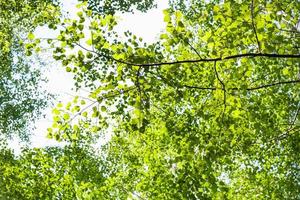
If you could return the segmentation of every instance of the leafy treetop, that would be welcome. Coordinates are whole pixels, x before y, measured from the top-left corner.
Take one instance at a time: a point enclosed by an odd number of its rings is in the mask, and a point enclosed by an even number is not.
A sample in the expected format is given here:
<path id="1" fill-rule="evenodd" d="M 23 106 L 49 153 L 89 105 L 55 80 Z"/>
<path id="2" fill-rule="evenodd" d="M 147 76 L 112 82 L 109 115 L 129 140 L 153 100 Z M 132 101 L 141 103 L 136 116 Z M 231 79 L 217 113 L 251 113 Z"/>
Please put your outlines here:
<path id="1" fill-rule="evenodd" d="M 48 129 L 48 137 L 69 143 L 68 148 L 84 152 L 92 147 L 99 138 L 105 143 L 96 154 L 103 168 L 98 167 L 99 176 L 97 180 L 92 179 L 81 181 L 75 174 L 80 173 L 82 168 L 71 168 L 72 176 L 62 178 L 76 188 L 65 198 L 102 199 L 299 199 L 299 172 L 300 164 L 299 151 L 300 147 L 299 128 L 300 97 L 299 92 L 299 34 L 300 4 L 292 0 L 280 1 L 224 1 L 213 0 L 211 1 L 192 1 L 188 4 L 183 1 L 170 1 L 170 8 L 164 11 L 164 19 L 167 27 L 156 43 L 148 44 L 128 31 L 124 33 L 125 41 L 114 29 L 117 23 L 116 17 L 112 15 L 96 14 L 89 10 L 86 3 L 80 4 L 81 10 L 74 19 L 65 19 L 59 36 L 52 41 L 54 58 L 61 61 L 67 72 L 73 73 L 77 88 L 84 87 L 90 90 L 89 98 L 76 96 L 73 101 L 64 105 L 60 103 L 53 110 L 53 126 Z M 60 187 L 60 193 L 52 191 L 52 197 L 59 197 L 59 194 L 69 194 L 67 184 Z M 92 167 L 96 162 L 86 154 L 79 158 Z M 62 156 L 76 162 L 76 153 Z M 70 166 L 62 166 L 67 172 Z M 43 167 L 47 162 L 41 161 Z M 34 174 L 40 172 L 34 169 Z"/>

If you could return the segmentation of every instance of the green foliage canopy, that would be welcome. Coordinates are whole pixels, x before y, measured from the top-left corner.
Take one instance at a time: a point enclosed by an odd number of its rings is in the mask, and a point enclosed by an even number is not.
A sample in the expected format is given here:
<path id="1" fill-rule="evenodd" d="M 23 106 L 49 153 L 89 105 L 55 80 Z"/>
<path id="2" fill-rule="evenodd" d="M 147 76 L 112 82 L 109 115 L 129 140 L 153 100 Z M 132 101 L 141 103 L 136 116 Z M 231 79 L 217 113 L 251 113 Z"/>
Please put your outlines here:
<path id="1" fill-rule="evenodd" d="M 114 175 L 107 177 L 112 184 L 110 198 L 126 199 L 131 193 L 146 199 L 235 199 L 267 199 L 299 199 L 299 95 L 299 32 L 297 28 L 299 21 L 299 3 L 292 1 L 228 1 L 224 3 L 217 1 L 194 1 L 188 10 L 165 9 L 166 31 L 162 34 L 158 43 L 146 44 L 129 32 L 125 32 L 126 42 L 122 41 L 114 30 L 116 19 L 112 16 L 92 16 L 89 10 L 78 13 L 79 19 L 70 21 L 70 25 L 58 37 L 64 47 L 58 47 L 54 57 L 66 64 L 66 70 L 73 73 L 79 87 L 85 85 L 91 89 L 90 102 L 78 101 L 65 106 L 65 110 L 73 112 L 76 117 L 69 117 L 63 109 L 56 113 L 53 128 L 49 129 L 49 136 L 78 145 L 93 134 L 97 137 L 109 127 L 113 127 L 113 132 L 104 153 L 112 164 L 111 169 Z M 92 18 L 89 26 L 90 36 L 85 36 L 82 31 L 86 17 Z M 74 54 L 68 56 L 64 53 L 66 48 L 76 47 L 80 49 Z"/>
<path id="2" fill-rule="evenodd" d="M 53 110 L 53 126 L 48 129 L 48 136 L 57 140 L 68 142 L 70 149 L 90 149 L 99 138 L 106 142 L 96 154 L 102 166 L 97 168 L 99 177 L 82 181 L 71 175 L 80 191 L 75 191 L 64 199 L 80 198 L 85 199 L 299 199 L 300 167 L 299 152 L 300 148 L 299 125 L 300 98 L 299 94 L 299 34 L 300 4 L 294 0 L 278 1 L 224 1 L 213 0 L 211 1 L 191 1 L 190 5 L 182 1 L 171 1 L 170 8 L 164 11 L 166 27 L 158 42 L 151 44 L 146 44 L 139 38 L 128 31 L 124 33 L 125 41 L 113 30 L 118 21 L 111 15 L 98 15 L 86 8 L 86 3 L 80 4 L 81 10 L 76 19 L 67 19 L 55 43 L 54 58 L 61 61 L 67 71 L 74 74 L 77 88 L 85 86 L 91 90 L 89 98 L 79 96 L 66 105 L 60 103 Z M 91 167 L 98 162 L 85 155 L 80 160 Z M 67 153 L 66 158 L 76 162 L 76 153 Z M 60 184 L 62 194 L 68 194 L 68 186 Z M 72 167 L 71 174 L 81 173 L 81 169 Z M 39 170 L 33 169 L 33 174 L 38 174 Z M 41 165 L 45 167 L 47 162 L 41 161 Z M 51 197 L 57 197 L 57 193 L 53 192 Z M 69 167 L 60 164 L 68 171 Z M 60 173 L 54 177 L 62 177 Z"/>

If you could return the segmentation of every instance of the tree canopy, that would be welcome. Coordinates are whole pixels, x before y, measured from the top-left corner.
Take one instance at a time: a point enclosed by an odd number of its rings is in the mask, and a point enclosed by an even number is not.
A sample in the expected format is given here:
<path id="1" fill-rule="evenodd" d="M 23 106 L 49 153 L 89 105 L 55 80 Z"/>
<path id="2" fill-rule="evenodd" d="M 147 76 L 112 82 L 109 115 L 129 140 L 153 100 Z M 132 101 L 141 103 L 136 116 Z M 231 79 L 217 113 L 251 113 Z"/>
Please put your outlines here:
<path id="1" fill-rule="evenodd" d="M 50 12 L 55 13 L 55 2 L 49 1 L 16 1 L 12 0 L 6 1 L 0 0 L 0 61 L 0 134 L 2 139 L 17 136 L 23 139 L 27 139 L 30 132 L 29 126 L 40 114 L 43 108 L 45 108 L 49 95 L 39 87 L 42 81 L 41 70 L 42 63 L 39 63 L 37 59 L 26 57 L 25 46 L 32 46 L 35 44 L 28 44 L 26 40 L 27 35 L 32 35 L 32 31 L 39 25 L 49 23 L 55 19 L 55 15 L 50 16 Z M 35 65 L 31 64 L 35 60 Z"/>
<path id="2" fill-rule="evenodd" d="M 76 18 L 68 19 L 49 28 L 61 27 L 58 37 L 48 41 L 53 46 L 53 57 L 62 63 L 67 72 L 73 73 L 77 88 L 90 89 L 89 97 L 76 96 L 73 101 L 66 104 L 59 103 L 53 110 L 53 125 L 48 130 L 48 137 L 67 143 L 66 147 L 27 150 L 18 158 L 14 158 L 9 151 L 4 152 L 0 171 L 3 175 L 0 188 L 10 188 L 4 194 L 12 198 L 35 199 L 237 199 L 300 199 L 300 151 L 299 119 L 300 106 L 299 79 L 300 62 L 299 41 L 300 5 L 298 1 L 290 0 L 281 1 L 243 0 L 179 1 L 171 0 L 168 9 L 164 10 L 165 29 L 157 42 L 150 44 L 144 43 L 142 39 L 128 31 L 121 35 L 114 30 L 119 18 L 113 14 L 89 9 L 94 5 L 90 2 L 84 2 L 78 5 L 79 11 Z M 34 48 L 28 47 L 28 54 Z M 136 5 L 134 0 L 130 5 Z"/>

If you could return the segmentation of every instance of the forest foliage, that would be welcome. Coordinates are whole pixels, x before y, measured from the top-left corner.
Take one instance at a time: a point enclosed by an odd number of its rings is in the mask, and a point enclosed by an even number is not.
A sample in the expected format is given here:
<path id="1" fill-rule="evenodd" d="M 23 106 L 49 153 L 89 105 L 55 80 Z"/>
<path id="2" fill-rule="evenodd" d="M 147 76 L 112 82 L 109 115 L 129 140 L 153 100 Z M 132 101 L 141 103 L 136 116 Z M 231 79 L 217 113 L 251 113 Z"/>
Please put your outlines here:
<path id="1" fill-rule="evenodd" d="M 55 8 L 58 2 L 47 0 L 32 0 L 28 1 L 2 0 L 0 2 L 0 92 L 0 125 L 1 139 L 6 141 L 14 137 L 19 137 L 23 140 L 27 140 L 30 138 L 32 122 L 40 116 L 42 111 L 47 105 L 51 96 L 48 92 L 41 88 L 41 83 L 44 82 L 42 74 L 42 70 L 43 61 L 36 57 L 26 57 L 31 55 L 31 52 L 26 52 L 25 48 L 34 44 L 25 44 L 27 39 L 27 35 L 35 30 L 36 27 L 56 21 L 57 12 L 58 7 Z"/>
<path id="2" fill-rule="evenodd" d="M 165 30 L 161 33 L 158 41 L 150 44 L 129 31 L 119 34 L 115 29 L 118 22 L 117 13 L 131 11 L 135 8 L 145 12 L 156 5 L 154 1 L 102 1 L 103 5 L 92 0 L 79 3 L 77 17 L 63 19 L 56 15 L 39 12 L 42 23 L 48 23 L 49 28 L 59 30 L 57 38 L 47 39 L 54 59 L 60 62 L 66 71 L 73 74 L 76 88 L 84 88 L 90 90 L 89 97 L 76 96 L 73 101 L 66 104 L 59 103 L 53 110 L 53 126 L 48 128 L 48 137 L 68 144 L 63 147 L 51 147 L 36 149 L 25 149 L 17 159 L 7 148 L 1 152 L 0 167 L 1 178 L 0 189 L 3 198 L 14 199 L 299 199 L 300 189 L 300 116 L 299 72 L 300 68 L 300 3 L 294 0 L 274 1 L 257 0 L 199 1 L 170 0 L 168 9 L 164 10 Z M 25 45 L 25 52 L 29 57 L 35 50 L 39 51 L 43 39 L 37 38 L 30 32 L 27 38 L 31 41 Z"/>

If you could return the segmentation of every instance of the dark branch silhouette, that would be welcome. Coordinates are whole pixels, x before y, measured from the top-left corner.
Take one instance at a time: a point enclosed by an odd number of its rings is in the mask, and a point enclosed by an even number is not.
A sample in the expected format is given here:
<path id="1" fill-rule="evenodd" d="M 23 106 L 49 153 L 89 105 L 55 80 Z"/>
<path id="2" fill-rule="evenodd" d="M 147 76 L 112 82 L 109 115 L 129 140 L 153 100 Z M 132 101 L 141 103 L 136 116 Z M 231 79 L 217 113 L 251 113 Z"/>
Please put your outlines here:
<path id="1" fill-rule="evenodd" d="M 264 85 L 257 86 L 255 87 L 245 89 L 249 91 L 253 90 L 256 90 L 264 88 L 272 87 L 273 86 L 280 85 L 289 84 L 300 83 L 300 80 L 293 80 L 289 81 L 285 81 L 272 83 Z"/>
<path id="2" fill-rule="evenodd" d="M 223 98 L 224 108 L 222 116 L 222 120 L 223 122 L 225 111 L 226 113 L 226 88 L 224 82 L 220 79 L 219 74 L 217 70 L 217 66 L 215 65 L 217 65 L 217 61 L 215 61 L 214 64 L 214 69 L 216 76 L 218 80 L 222 86 L 223 94 Z"/>
<path id="3" fill-rule="evenodd" d="M 196 86 L 186 85 L 182 85 L 182 87 L 184 87 L 192 89 L 208 90 L 214 90 L 221 89 L 223 88 L 209 87 L 204 87 Z"/>
<path id="4" fill-rule="evenodd" d="M 256 39 L 257 44 L 258 46 L 259 52 L 261 52 L 261 46 L 258 38 L 256 29 L 254 21 L 254 0 L 252 0 L 251 5 L 251 20 L 253 29 Z"/>
<path id="5" fill-rule="evenodd" d="M 99 57 L 103 57 L 109 60 L 119 63 L 134 66 L 147 67 L 158 66 L 169 65 L 178 64 L 191 63 L 212 62 L 216 62 L 226 60 L 236 59 L 241 58 L 250 57 L 255 58 L 255 57 L 276 58 L 280 58 L 287 59 L 289 58 L 294 59 L 298 59 L 300 58 L 300 54 L 285 54 L 265 53 L 250 53 L 238 54 L 229 56 L 213 58 L 207 58 L 193 59 L 185 60 L 173 61 L 169 61 L 153 63 L 136 63 L 128 61 L 117 59 L 112 56 L 104 54 L 105 53 L 100 53 L 96 51 L 91 50 L 77 43 L 74 43 L 78 46 L 85 50 L 95 54 L 99 56 Z"/>
<path id="6" fill-rule="evenodd" d="M 252 91 L 267 88 L 280 85 L 291 84 L 295 84 L 300 83 L 300 80 L 292 80 L 290 81 L 286 81 L 271 83 L 263 85 L 261 85 L 249 88 L 242 89 L 240 88 L 227 88 L 228 92 L 230 90 L 243 90 Z M 184 87 L 192 89 L 209 90 L 218 90 L 216 89 L 224 90 L 223 88 L 213 87 L 205 87 L 189 85 L 181 85 Z"/>

